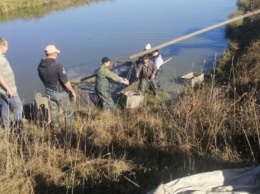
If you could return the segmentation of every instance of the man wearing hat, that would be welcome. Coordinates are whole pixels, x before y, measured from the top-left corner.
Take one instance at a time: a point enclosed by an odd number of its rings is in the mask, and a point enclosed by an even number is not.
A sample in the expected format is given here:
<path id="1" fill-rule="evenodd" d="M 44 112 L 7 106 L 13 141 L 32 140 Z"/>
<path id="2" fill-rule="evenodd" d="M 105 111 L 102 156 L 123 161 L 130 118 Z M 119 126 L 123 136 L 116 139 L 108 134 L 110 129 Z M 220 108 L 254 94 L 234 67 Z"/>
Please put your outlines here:
<path id="1" fill-rule="evenodd" d="M 158 50 L 156 50 L 152 52 L 153 60 L 154 63 L 156 64 L 157 70 L 155 78 L 155 82 L 158 88 L 159 86 L 160 88 L 160 80 L 159 80 L 162 73 L 162 71 L 161 66 L 162 66 L 164 62 L 162 57 Z"/>
<path id="2" fill-rule="evenodd" d="M 136 71 L 136 77 L 139 78 L 140 78 L 140 84 L 139 89 L 141 90 L 142 94 L 144 94 L 146 89 L 147 83 L 149 82 L 152 89 L 154 95 L 156 95 L 156 91 L 157 87 L 155 83 L 155 78 L 157 70 L 155 63 L 151 60 L 150 60 L 148 55 L 144 55 L 143 58 L 143 62 L 139 64 L 139 65 Z"/>
<path id="3" fill-rule="evenodd" d="M 148 43 L 147 45 L 146 43 L 144 50 L 142 51 L 146 51 L 151 49 L 152 48 L 150 43 Z M 143 56 L 140 56 L 137 60 L 137 65 L 138 65 L 143 62 Z M 152 58 L 152 53 L 148 53 L 146 54 L 151 60 Z"/>
<path id="4" fill-rule="evenodd" d="M 119 76 L 115 73 L 109 70 L 110 64 L 110 59 L 107 57 L 103 57 L 101 61 L 103 63 L 102 64 L 98 70 L 97 72 L 96 79 L 96 84 L 95 89 L 97 93 L 98 97 L 97 105 L 100 107 L 104 109 L 111 108 L 116 108 L 115 104 L 111 96 L 110 91 L 110 80 L 112 80 L 116 82 L 126 84 L 124 85 L 129 85 L 129 80 L 125 78 L 123 78 Z"/>
<path id="5" fill-rule="evenodd" d="M 65 116 L 65 127 L 70 130 L 72 123 L 72 119 L 74 111 L 72 105 L 71 100 L 76 99 L 76 95 L 74 90 L 68 78 L 64 68 L 61 64 L 56 62 L 57 55 L 61 52 L 53 45 L 48 45 L 45 49 L 45 58 L 41 59 L 38 69 L 39 76 L 45 87 L 45 93 L 50 99 L 50 112 L 52 121 L 51 126 L 55 128 L 59 128 L 58 110 L 61 105 Z"/>
<path id="6" fill-rule="evenodd" d="M 151 43 L 150 45 L 149 43 L 145 45 L 145 47 L 144 51 L 147 50 L 151 49 Z"/>

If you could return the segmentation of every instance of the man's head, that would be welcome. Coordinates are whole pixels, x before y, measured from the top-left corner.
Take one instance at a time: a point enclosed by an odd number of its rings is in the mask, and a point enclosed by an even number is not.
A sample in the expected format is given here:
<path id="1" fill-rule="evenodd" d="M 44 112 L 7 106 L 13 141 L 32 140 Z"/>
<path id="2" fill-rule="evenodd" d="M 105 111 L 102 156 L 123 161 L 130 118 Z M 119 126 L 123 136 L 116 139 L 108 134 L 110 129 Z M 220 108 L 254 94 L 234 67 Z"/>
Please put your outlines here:
<path id="1" fill-rule="evenodd" d="M 60 49 L 59 51 L 54 45 L 48 45 L 47 47 L 46 45 L 45 52 L 46 57 L 51 58 L 55 58 L 53 59 L 57 58 L 57 54 L 60 53 Z"/>
<path id="2" fill-rule="evenodd" d="M 152 54 L 154 58 L 155 57 L 159 55 L 159 51 L 158 50 L 154 50 Z"/>
<path id="3" fill-rule="evenodd" d="M 104 64 L 106 67 L 110 66 L 110 59 L 107 57 L 103 57 L 101 61 L 103 65 Z"/>
<path id="4" fill-rule="evenodd" d="M 141 58 L 143 58 L 143 62 L 145 65 L 148 64 L 149 60 L 149 56 L 146 54 Z"/>
<path id="5" fill-rule="evenodd" d="M 2 38 L 0 38 L 0 53 L 5 54 L 7 52 L 8 48 L 8 43 L 6 39 Z"/>

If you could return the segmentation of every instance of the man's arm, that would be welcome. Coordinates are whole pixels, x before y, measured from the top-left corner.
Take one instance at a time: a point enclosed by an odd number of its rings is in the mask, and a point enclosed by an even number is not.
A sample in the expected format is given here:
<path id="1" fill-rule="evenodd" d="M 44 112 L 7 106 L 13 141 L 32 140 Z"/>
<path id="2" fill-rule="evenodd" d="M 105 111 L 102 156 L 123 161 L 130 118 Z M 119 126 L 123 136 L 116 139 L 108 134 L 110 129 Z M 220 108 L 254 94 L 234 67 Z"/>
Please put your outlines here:
<path id="1" fill-rule="evenodd" d="M 125 78 L 123 78 L 119 76 L 115 73 L 106 68 L 102 68 L 100 71 L 101 74 L 104 74 L 102 75 L 113 80 L 120 83 L 124 83 L 125 85 L 129 85 L 129 80 Z"/>
<path id="2" fill-rule="evenodd" d="M 136 78 L 139 78 L 141 70 L 142 70 L 142 64 L 139 64 L 139 65 L 136 70 Z"/>
<path id="3" fill-rule="evenodd" d="M 70 91 L 73 96 L 74 100 L 76 100 L 76 94 L 70 82 L 71 81 L 68 81 L 64 84 L 66 88 Z"/>
<path id="4" fill-rule="evenodd" d="M 68 81 L 67 73 L 66 75 L 64 67 L 60 64 L 58 64 L 57 67 L 58 69 L 58 73 L 59 79 L 64 85 L 71 93 L 73 95 L 73 99 L 76 100 L 76 94 L 69 80 Z"/>
<path id="5" fill-rule="evenodd" d="M 0 76 L 0 83 L 3 88 L 6 89 L 7 93 L 7 95 L 11 96 L 9 97 L 14 97 L 15 93 L 14 92 L 8 85 L 2 76 Z"/>

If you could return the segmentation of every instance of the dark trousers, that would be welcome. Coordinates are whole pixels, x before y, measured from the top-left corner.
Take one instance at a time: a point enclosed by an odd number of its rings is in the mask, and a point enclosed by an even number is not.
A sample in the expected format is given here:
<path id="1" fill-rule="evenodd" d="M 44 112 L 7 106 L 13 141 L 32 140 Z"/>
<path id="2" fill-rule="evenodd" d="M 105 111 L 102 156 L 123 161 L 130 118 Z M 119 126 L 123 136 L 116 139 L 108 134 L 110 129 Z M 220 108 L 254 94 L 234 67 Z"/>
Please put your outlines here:
<path id="1" fill-rule="evenodd" d="M 59 106 L 61 106 L 62 107 L 65 118 L 65 123 L 66 127 L 71 127 L 72 123 L 73 116 L 74 110 L 72 104 L 70 100 L 69 94 L 66 92 L 51 92 L 46 90 L 45 92 L 46 94 L 50 99 L 50 109 L 51 119 L 54 125 L 59 123 L 58 115 L 59 111 Z"/>
<path id="2" fill-rule="evenodd" d="M 141 78 L 140 83 L 140 88 L 139 88 L 143 94 L 145 93 L 148 82 L 149 83 L 154 93 L 155 92 L 156 92 L 157 87 L 155 81 L 155 79 L 149 78 Z"/>

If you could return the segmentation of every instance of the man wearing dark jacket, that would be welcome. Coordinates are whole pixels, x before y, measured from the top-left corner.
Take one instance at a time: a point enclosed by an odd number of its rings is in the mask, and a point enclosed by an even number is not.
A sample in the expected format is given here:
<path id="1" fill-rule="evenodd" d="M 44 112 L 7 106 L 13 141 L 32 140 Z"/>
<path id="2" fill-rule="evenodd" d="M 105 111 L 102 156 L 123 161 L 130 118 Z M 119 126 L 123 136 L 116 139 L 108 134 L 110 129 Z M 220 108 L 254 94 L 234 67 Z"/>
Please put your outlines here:
<path id="1" fill-rule="evenodd" d="M 155 63 L 151 60 L 150 60 L 148 55 L 144 55 L 143 58 L 143 62 L 139 64 L 139 65 L 136 72 L 136 77 L 139 78 L 140 78 L 140 89 L 143 95 L 145 92 L 148 81 L 150 84 L 150 85 L 152 88 L 154 95 L 156 95 L 156 91 L 157 87 L 155 81 L 155 77 L 157 69 Z"/>
<path id="2" fill-rule="evenodd" d="M 57 55 L 61 52 L 53 45 L 48 45 L 45 49 L 45 58 L 41 60 L 38 69 L 39 76 L 45 87 L 45 93 L 50 99 L 50 110 L 52 123 L 51 123 L 54 128 L 59 128 L 58 112 L 59 106 L 61 106 L 65 115 L 65 124 L 66 128 L 71 128 L 72 122 L 72 117 L 74 112 L 71 101 L 76 99 L 76 95 L 74 90 L 68 78 L 64 68 L 61 64 L 56 62 Z"/>

